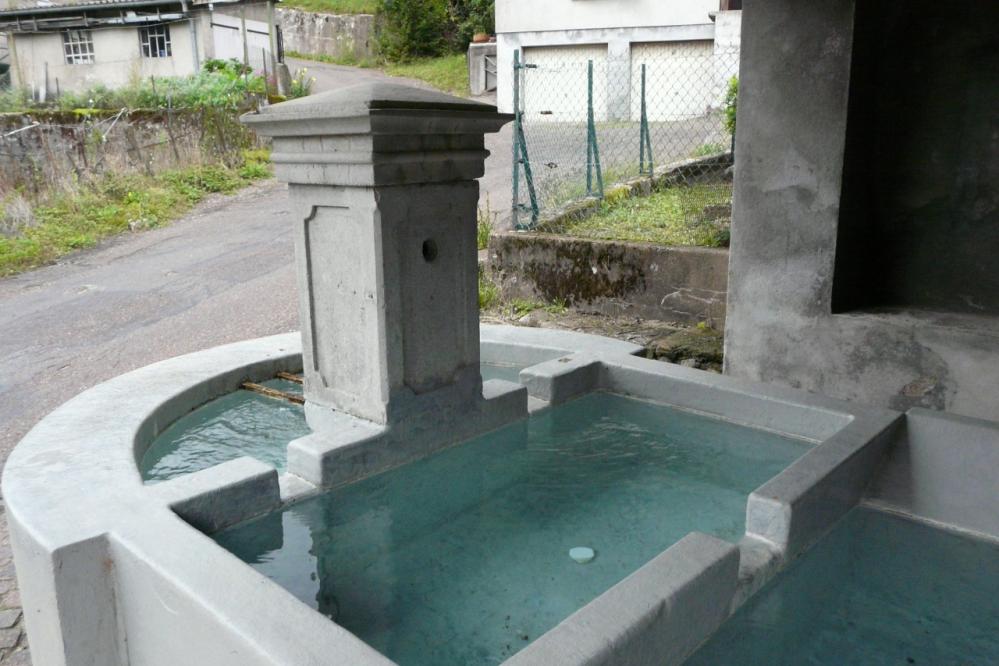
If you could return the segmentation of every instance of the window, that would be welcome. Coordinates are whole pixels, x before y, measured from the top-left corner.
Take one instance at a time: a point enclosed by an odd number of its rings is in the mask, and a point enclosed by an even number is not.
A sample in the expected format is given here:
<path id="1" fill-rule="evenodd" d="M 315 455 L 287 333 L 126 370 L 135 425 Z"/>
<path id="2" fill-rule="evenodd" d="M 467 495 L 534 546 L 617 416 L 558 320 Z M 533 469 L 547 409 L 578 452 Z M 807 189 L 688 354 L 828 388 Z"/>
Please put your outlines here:
<path id="1" fill-rule="evenodd" d="M 141 52 L 143 57 L 156 58 L 162 58 L 171 57 L 172 53 L 169 26 L 165 25 L 155 25 L 157 26 L 145 27 L 139 29 Z"/>
<path id="2" fill-rule="evenodd" d="M 63 39 L 65 59 L 67 64 L 90 64 L 94 63 L 94 48 L 91 30 L 68 30 L 63 33 Z"/>

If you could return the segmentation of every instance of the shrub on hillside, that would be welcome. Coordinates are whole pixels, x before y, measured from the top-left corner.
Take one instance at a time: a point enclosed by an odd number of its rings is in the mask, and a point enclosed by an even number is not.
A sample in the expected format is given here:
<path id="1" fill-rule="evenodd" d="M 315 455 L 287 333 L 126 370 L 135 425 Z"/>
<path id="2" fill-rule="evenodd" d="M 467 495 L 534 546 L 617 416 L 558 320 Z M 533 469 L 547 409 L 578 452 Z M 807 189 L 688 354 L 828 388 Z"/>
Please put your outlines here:
<path id="1" fill-rule="evenodd" d="M 381 0 L 379 10 L 382 19 L 378 37 L 379 46 L 382 56 L 391 61 L 404 62 L 416 57 L 436 56 L 443 52 L 446 44 L 444 27 L 447 23 L 447 13 L 446 0 Z"/>
<path id="2" fill-rule="evenodd" d="M 379 30 L 379 45 L 382 57 L 391 62 L 406 62 L 415 58 L 437 56 L 449 53 L 463 53 L 476 32 L 493 33 L 495 28 L 494 0 L 380 0 L 379 13 L 381 20 Z"/>

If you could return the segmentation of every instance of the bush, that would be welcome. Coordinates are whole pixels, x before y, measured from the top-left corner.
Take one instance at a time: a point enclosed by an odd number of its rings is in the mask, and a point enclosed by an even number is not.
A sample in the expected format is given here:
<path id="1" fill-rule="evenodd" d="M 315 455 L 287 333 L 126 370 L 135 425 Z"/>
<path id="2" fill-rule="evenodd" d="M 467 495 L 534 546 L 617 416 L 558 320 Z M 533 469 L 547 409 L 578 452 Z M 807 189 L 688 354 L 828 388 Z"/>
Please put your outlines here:
<path id="1" fill-rule="evenodd" d="M 456 51 L 464 52 L 475 33 L 493 34 L 495 30 L 495 17 L 494 0 L 450 0 L 448 10 L 450 20 L 454 27 L 452 48 Z"/>
<path id="2" fill-rule="evenodd" d="M 732 77 L 729 82 L 725 100 L 725 127 L 729 134 L 735 136 L 737 110 L 739 87 L 739 81 L 737 77 Z"/>
<path id="3" fill-rule="evenodd" d="M 446 44 L 445 33 L 442 29 L 448 22 L 447 8 L 444 0 L 380 0 L 379 13 L 382 17 L 378 39 L 381 54 L 390 61 L 403 62 L 419 57 L 435 56 L 442 53 Z"/>
<path id="4" fill-rule="evenodd" d="M 492 33 L 495 29 L 495 19 L 494 0 L 380 0 L 378 12 L 382 19 L 379 30 L 379 45 L 382 57 L 391 62 L 407 62 L 416 58 L 437 56 L 448 53 L 464 53 L 474 34 L 478 32 Z"/>

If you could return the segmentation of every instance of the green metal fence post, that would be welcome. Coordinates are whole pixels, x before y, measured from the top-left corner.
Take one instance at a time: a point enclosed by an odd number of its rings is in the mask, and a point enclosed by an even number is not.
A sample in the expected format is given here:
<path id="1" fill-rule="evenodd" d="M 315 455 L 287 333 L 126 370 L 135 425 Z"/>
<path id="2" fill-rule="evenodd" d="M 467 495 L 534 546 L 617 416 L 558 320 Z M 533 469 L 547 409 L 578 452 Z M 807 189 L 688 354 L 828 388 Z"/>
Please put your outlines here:
<path id="1" fill-rule="evenodd" d="M 514 56 L 514 130 L 513 153 L 513 205 L 512 216 L 515 230 L 529 230 L 536 225 L 539 215 L 539 208 L 523 125 L 522 92 L 521 88 L 523 71 L 535 66 L 520 63 L 520 51 L 515 49 Z M 531 223 L 527 225 L 520 223 L 520 212 L 526 208 L 519 203 L 519 172 L 523 167 L 525 182 L 527 186 L 530 203 Z"/>
<path id="2" fill-rule="evenodd" d="M 646 81 L 646 64 L 641 65 L 641 107 L 640 130 L 640 174 L 646 175 L 646 157 L 648 162 L 648 175 L 652 176 L 654 172 L 653 156 L 649 124 L 647 114 Z"/>
<path id="3" fill-rule="evenodd" d="M 512 221 L 515 229 L 520 229 L 519 214 L 519 158 L 520 154 L 519 139 L 519 133 L 516 128 L 519 121 L 520 89 L 520 50 L 516 49 L 513 56 L 513 106 L 515 118 L 514 123 L 513 151 L 512 160 L 513 169 L 512 180 Z"/>
<path id="4" fill-rule="evenodd" d="M 593 94 L 593 60 L 588 60 L 588 85 L 587 138 L 587 196 L 597 196 L 602 199 L 604 195 L 603 182 L 595 124 Z M 593 175 L 595 171 L 597 182 L 597 192 L 593 191 Z"/>

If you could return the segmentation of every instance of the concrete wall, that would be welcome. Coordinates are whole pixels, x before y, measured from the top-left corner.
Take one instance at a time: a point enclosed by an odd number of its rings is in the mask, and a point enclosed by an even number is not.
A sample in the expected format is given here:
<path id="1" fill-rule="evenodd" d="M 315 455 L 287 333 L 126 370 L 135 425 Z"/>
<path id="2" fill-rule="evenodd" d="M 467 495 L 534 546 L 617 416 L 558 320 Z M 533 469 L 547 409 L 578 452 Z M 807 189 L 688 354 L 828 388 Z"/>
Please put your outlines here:
<path id="1" fill-rule="evenodd" d="M 905 427 L 896 434 L 888 462 L 872 487 L 868 502 L 883 508 L 999 539 L 999 476 L 995 473 L 999 466 L 999 424 L 918 409 L 913 409 L 906 416 Z"/>
<path id="2" fill-rule="evenodd" d="M 954 315 L 914 310 L 877 312 L 853 311 L 833 314 L 832 301 L 847 125 L 854 18 L 854 0 L 804 4 L 790 0 L 747 0 L 744 11 L 740 99 L 725 356 L 727 373 L 902 409 L 920 406 L 994 419 L 999 412 L 999 322 L 994 316 Z M 911 160 L 931 160 L 913 144 Z M 988 167 L 970 163 L 963 168 L 971 172 Z M 922 78 L 911 85 L 926 85 Z"/>
<path id="3" fill-rule="evenodd" d="M 724 326 L 728 251 L 720 249 L 674 247 L 602 241 L 593 241 L 541 234 L 497 234 L 490 240 L 489 269 L 507 297 L 537 299 L 549 302 L 561 300 L 574 307 L 614 315 L 628 315 L 660 320 L 693 323 L 705 321 L 720 329 Z"/>
<path id="4" fill-rule="evenodd" d="M 540 2 L 533 0 L 496 0 L 496 33 L 531 31 L 568 30 L 581 30 L 605 28 L 648 27 L 703 24 L 708 22 L 708 13 L 719 9 L 718 0 L 547 0 Z"/>
<path id="5" fill-rule="evenodd" d="M 135 26 L 93 29 L 94 64 L 66 64 L 61 33 L 14 34 L 16 64 L 13 68 L 16 84 L 36 91 L 45 89 L 47 66 L 48 96 L 54 95 L 58 91 L 81 91 L 99 84 L 112 88 L 119 87 L 150 77 L 184 76 L 197 71 L 189 24 L 187 21 L 170 24 L 171 50 L 172 56 L 164 58 L 145 58 L 140 53 L 139 28 Z"/>
<path id="6" fill-rule="evenodd" d="M 353 57 L 359 59 L 374 57 L 376 48 L 374 31 L 375 17 L 367 14 L 353 15 L 339 15 L 311 12 L 279 7 L 276 11 L 276 21 L 282 32 L 285 50 L 311 54 L 321 54 L 337 57 Z"/>

